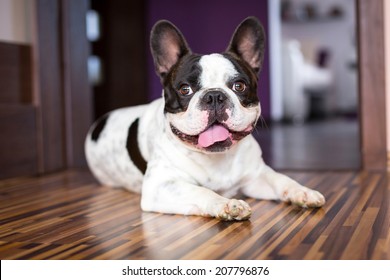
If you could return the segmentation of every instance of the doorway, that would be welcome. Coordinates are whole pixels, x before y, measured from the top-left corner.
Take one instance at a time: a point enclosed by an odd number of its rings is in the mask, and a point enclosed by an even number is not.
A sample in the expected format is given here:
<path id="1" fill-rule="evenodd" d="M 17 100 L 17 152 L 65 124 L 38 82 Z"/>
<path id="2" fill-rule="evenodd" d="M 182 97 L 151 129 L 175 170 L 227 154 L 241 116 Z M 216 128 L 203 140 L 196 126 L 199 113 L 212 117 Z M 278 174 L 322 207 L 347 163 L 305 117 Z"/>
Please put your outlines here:
<path id="1" fill-rule="evenodd" d="M 269 2 L 269 14 L 270 36 L 269 40 L 271 77 L 271 117 L 266 128 L 260 128 L 256 137 L 260 143 L 270 147 L 264 154 L 270 165 L 277 169 L 312 170 L 332 170 L 349 169 L 356 170 L 361 168 L 361 153 L 358 92 L 358 74 L 357 9 L 356 1 L 324 1 L 278 0 Z"/>
<path id="2" fill-rule="evenodd" d="M 108 1 L 90 0 L 90 7 L 94 14 L 88 14 L 87 19 L 92 17 L 92 24 L 91 29 L 99 31 L 89 31 L 95 34 L 90 35 L 91 53 L 89 60 L 89 66 L 95 74 L 91 81 L 93 96 L 94 120 L 108 112 L 121 107 L 133 106 L 148 102 L 147 95 L 148 88 L 147 75 L 147 53 L 149 49 L 145 18 L 146 8 L 145 0 L 135 0 L 131 1 L 123 0 Z"/>

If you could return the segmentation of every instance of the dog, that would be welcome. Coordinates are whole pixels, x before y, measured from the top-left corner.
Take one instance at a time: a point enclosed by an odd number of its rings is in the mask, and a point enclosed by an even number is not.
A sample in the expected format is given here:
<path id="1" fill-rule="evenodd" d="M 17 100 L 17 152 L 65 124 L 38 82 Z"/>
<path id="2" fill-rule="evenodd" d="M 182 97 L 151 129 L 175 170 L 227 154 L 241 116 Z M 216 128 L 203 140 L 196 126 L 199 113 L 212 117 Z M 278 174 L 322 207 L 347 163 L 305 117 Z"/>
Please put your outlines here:
<path id="1" fill-rule="evenodd" d="M 225 52 L 202 55 L 192 53 L 183 35 L 171 22 L 164 20 L 157 22 L 151 30 L 150 44 L 156 71 L 160 78 L 163 88 L 163 96 L 149 104 L 115 110 L 105 115 L 92 126 L 86 138 L 85 149 L 88 164 L 92 172 L 101 184 L 116 187 L 124 187 L 134 192 L 141 193 L 141 207 L 143 211 L 213 217 L 229 221 L 249 220 L 252 210 L 246 201 L 232 198 L 238 194 L 257 199 L 279 200 L 305 207 L 322 207 L 326 200 L 321 193 L 301 185 L 292 179 L 271 169 L 263 160 L 261 149 L 251 134 L 261 114 L 261 108 L 257 93 L 258 74 L 262 67 L 265 45 L 265 32 L 260 22 L 254 17 L 248 17 L 237 27 Z M 135 158 L 142 159 L 139 164 L 134 163 Z"/>

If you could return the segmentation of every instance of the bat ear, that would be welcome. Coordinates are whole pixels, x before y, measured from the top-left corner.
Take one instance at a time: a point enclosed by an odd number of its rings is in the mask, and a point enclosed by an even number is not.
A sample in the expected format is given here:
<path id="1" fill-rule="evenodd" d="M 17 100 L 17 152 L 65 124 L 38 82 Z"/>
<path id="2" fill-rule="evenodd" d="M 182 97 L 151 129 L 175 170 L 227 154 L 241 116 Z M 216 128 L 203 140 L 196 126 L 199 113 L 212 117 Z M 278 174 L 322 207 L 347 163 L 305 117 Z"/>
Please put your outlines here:
<path id="1" fill-rule="evenodd" d="M 179 60 L 181 58 L 191 52 L 184 37 L 178 29 L 170 22 L 165 20 L 161 20 L 156 23 L 152 29 L 151 33 L 150 42 L 151 50 L 154 61 L 156 71 L 162 79 Z"/>
<path id="2" fill-rule="evenodd" d="M 238 26 L 234 33 L 227 49 L 227 51 L 235 54 L 250 65 L 256 72 L 260 72 L 263 62 L 265 47 L 265 33 L 263 27 L 257 18 L 253 17 L 248 17 Z"/>

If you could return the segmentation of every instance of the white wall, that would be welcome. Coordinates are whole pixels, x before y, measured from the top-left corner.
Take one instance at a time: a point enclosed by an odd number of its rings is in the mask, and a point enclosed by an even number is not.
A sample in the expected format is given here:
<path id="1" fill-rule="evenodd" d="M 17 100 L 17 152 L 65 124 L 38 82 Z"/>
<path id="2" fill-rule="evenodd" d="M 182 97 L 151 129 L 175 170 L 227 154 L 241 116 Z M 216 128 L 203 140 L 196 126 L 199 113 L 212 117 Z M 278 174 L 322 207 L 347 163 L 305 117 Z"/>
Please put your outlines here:
<path id="1" fill-rule="evenodd" d="M 355 14 L 355 0 L 323 0 L 319 1 L 297 0 L 289 0 L 295 5 L 300 5 L 308 3 L 314 3 L 318 8 L 319 14 L 324 14 L 334 5 L 340 6 L 344 11 L 344 16 L 339 19 L 327 21 L 316 21 L 305 23 L 283 23 L 282 28 L 282 34 L 283 38 L 293 38 L 297 39 L 303 43 L 303 49 L 308 55 L 306 50 L 317 47 L 323 47 L 331 50 L 330 67 L 334 75 L 334 86 L 328 96 L 327 100 L 328 108 L 331 110 L 349 111 L 357 108 L 357 98 L 358 94 L 357 79 L 357 71 L 348 71 L 348 62 L 356 60 L 355 31 L 356 31 Z"/>
<path id="2" fill-rule="evenodd" d="M 280 121 L 283 117 L 283 110 L 282 71 L 281 51 L 282 43 L 281 31 L 280 10 L 280 0 L 268 0 L 268 13 L 269 27 L 268 34 L 269 45 L 271 49 L 270 53 L 270 86 L 271 94 L 270 92 L 271 112 L 271 119 L 275 121 Z"/>
<path id="3" fill-rule="evenodd" d="M 3 41 L 19 43 L 31 43 L 31 17 L 33 2 L 33 0 L 0 0 L 0 41 Z"/>

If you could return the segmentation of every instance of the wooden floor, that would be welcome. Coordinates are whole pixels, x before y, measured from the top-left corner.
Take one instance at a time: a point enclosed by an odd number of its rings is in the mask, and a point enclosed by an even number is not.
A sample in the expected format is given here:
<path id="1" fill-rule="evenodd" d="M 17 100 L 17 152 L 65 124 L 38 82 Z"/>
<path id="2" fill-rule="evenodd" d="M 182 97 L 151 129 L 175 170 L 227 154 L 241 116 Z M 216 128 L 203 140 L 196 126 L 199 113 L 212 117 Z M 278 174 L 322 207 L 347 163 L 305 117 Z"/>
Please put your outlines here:
<path id="1" fill-rule="evenodd" d="M 39 178 L 19 178 L 0 182 L 0 259 L 390 259 L 390 190 L 386 173 L 329 172 L 313 173 L 287 173 L 309 186 L 314 187 L 324 193 L 328 201 L 324 208 L 306 210 L 285 204 L 267 201 L 247 200 L 253 208 L 253 217 L 247 222 L 224 222 L 209 218 L 142 213 L 139 207 L 140 196 L 118 189 L 113 189 L 99 186 L 87 172 L 69 171 Z"/>

